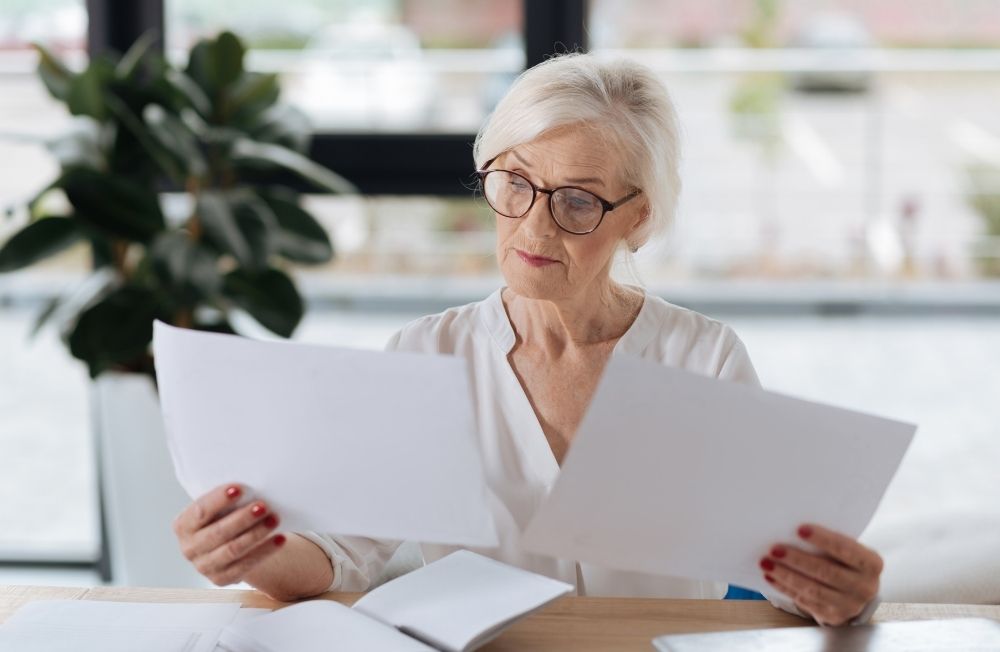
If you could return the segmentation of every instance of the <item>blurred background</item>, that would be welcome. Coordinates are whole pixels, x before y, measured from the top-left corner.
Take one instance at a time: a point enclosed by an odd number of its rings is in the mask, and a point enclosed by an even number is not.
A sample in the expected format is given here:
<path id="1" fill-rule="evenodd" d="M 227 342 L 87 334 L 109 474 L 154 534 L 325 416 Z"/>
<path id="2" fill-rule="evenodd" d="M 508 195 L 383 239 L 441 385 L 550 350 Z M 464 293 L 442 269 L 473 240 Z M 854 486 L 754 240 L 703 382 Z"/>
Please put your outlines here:
<path id="1" fill-rule="evenodd" d="M 354 195 L 309 194 L 305 202 L 330 236 L 336 255 L 326 264 L 291 268 L 308 306 L 295 340 L 377 348 L 412 317 L 484 297 L 501 283 L 494 260 L 492 217 L 469 188 L 474 133 L 519 72 L 554 52 L 583 48 L 607 56 L 630 56 L 656 69 L 674 97 L 682 128 L 684 189 L 676 228 L 638 253 L 634 273 L 654 293 L 732 324 L 745 341 L 764 384 L 771 389 L 920 424 L 918 435 L 866 537 L 908 563 L 914 544 L 949 552 L 985 549 L 984 532 L 1000 540 L 1000 401 L 1000 104 L 1000 3 L 990 0 L 287 0 L 2 0 L 0 21 L 0 244 L 27 222 L 26 203 L 57 175 L 60 167 L 45 143 L 73 126 L 76 119 L 48 95 L 37 74 L 36 41 L 79 70 L 97 53 L 126 50 L 145 31 L 154 29 L 168 59 L 180 66 L 196 40 L 229 29 L 245 40 L 249 70 L 279 74 L 282 100 L 304 111 L 314 132 L 309 155 L 358 186 Z M 0 570 L 0 581 L 68 584 L 113 581 L 101 515 L 91 382 L 84 367 L 66 352 L 54 327 L 29 338 L 35 318 L 50 299 L 86 276 L 91 260 L 80 245 L 27 270 L 0 275 Z M 962 578 L 949 575 L 922 595 L 941 602 Z M 986 560 L 974 553 L 967 562 L 981 571 Z"/>

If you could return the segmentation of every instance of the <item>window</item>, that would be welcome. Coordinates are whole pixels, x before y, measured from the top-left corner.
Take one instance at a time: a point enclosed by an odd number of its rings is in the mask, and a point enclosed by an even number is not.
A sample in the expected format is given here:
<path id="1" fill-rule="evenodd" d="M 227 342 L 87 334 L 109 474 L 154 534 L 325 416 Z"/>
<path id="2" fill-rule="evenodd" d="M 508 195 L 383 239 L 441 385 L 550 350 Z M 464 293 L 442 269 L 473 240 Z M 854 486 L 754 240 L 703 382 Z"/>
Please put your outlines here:
<path id="1" fill-rule="evenodd" d="M 589 20 L 592 50 L 611 56 L 625 53 L 657 69 L 675 98 L 685 136 L 682 209 L 670 268 L 701 277 L 888 279 L 969 279 L 1000 272 L 1000 111 L 1000 52 L 981 48 L 1000 43 L 1000 4 L 983 2 L 817 1 L 590 0 Z"/>
<path id="2" fill-rule="evenodd" d="M 473 132 L 524 66 L 522 3 L 518 0 L 415 0 L 392 2 L 297 0 L 282 2 L 201 2 L 194 0 L 168 0 L 166 7 L 167 48 L 172 54 L 180 58 L 198 37 L 227 28 L 239 34 L 249 43 L 249 65 L 258 70 L 281 73 L 285 98 L 305 110 L 320 131 Z"/>

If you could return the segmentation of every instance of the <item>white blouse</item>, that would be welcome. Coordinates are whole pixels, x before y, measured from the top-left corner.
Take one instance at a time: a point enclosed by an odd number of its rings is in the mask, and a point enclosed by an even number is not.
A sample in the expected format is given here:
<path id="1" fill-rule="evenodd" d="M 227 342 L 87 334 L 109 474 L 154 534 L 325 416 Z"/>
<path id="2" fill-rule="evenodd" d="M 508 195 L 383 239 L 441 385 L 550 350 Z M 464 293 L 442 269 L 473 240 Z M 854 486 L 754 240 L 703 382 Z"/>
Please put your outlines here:
<path id="1" fill-rule="evenodd" d="M 495 549 L 473 549 L 483 555 L 576 585 L 578 595 L 636 597 L 723 598 L 728 584 L 613 570 L 575 561 L 535 555 L 519 549 L 518 536 L 555 483 L 560 469 L 536 416 L 507 358 L 516 340 L 498 289 L 485 300 L 417 319 L 393 336 L 386 347 L 391 350 L 459 355 L 468 359 L 478 424 L 478 433 L 500 546 Z M 624 353 L 712 377 L 754 385 L 760 384 L 744 346 L 731 327 L 648 294 L 634 322 L 617 343 L 612 354 Z M 331 559 L 335 576 L 329 590 L 363 591 L 371 587 L 400 542 L 306 532 L 301 534 L 321 547 Z M 420 548 L 426 564 L 457 550 L 454 546 L 424 544 Z"/>

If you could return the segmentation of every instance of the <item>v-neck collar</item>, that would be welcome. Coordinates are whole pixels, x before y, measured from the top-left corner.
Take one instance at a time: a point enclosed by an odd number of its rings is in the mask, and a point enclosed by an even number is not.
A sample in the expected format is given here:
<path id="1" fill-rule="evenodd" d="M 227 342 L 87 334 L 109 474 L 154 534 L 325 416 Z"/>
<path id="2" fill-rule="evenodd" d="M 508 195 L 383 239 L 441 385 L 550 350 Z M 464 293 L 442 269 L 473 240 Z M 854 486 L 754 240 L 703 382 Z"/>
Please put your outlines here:
<path id="1" fill-rule="evenodd" d="M 635 356 L 640 356 L 656 332 L 657 325 L 652 304 L 657 298 L 640 288 L 636 288 L 644 293 L 643 303 L 633 322 L 615 345 L 613 354 L 624 353 Z M 516 342 L 516 334 L 502 301 L 502 291 L 506 288 L 502 286 L 483 301 L 481 315 L 483 323 L 496 345 L 505 356 L 511 352 Z"/>
<path id="2" fill-rule="evenodd" d="M 496 347 L 502 374 L 510 385 L 510 391 L 505 393 L 510 409 L 517 411 L 530 426 L 533 432 L 525 432 L 519 428 L 515 428 L 515 436 L 519 441 L 522 454 L 526 457 L 525 462 L 533 467 L 550 489 L 558 476 L 560 468 L 535 411 L 508 358 L 516 342 L 516 334 L 502 301 L 503 286 L 482 302 L 480 316 Z M 637 317 L 615 345 L 611 355 L 621 353 L 640 356 L 655 334 L 656 324 L 652 303 L 656 298 L 644 291 L 644 300 Z"/>

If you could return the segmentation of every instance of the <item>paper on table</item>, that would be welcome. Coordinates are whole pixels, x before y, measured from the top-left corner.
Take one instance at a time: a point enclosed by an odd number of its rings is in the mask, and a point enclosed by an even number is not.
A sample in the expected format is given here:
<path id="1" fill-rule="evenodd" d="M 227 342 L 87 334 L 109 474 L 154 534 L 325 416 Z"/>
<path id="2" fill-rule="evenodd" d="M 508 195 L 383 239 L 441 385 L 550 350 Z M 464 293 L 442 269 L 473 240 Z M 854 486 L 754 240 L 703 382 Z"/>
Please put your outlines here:
<path id="1" fill-rule="evenodd" d="M 360 650 L 390 650 L 394 652 L 435 652 L 431 648 L 389 627 L 336 602 L 321 600 L 314 600 L 290 606 L 227 628 L 221 638 L 220 647 L 228 652 L 332 652 L 338 650 L 353 652 Z"/>
<path id="2" fill-rule="evenodd" d="M 141 649 L 153 652 L 213 652 L 221 630 L 233 621 L 241 606 L 237 603 L 201 604 L 173 604 L 75 600 L 51 600 L 28 603 L 15 612 L 0 628 L 0 649 L 25 650 L 73 650 L 77 652 L 128 652 Z"/>
<path id="3" fill-rule="evenodd" d="M 856 537 L 870 520 L 916 429 L 912 425 L 805 401 L 730 382 L 700 376 L 651 362 L 617 355 L 609 363 L 552 490 L 522 535 L 522 545 L 530 551 L 625 570 L 727 582 L 762 591 L 770 590 L 757 567 L 759 560 L 775 542 L 793 540 L 799 522 L 815 522 Z"/>
<path id="4" fill-rule="evenodd" d="M 363 351 L 286 342 L 263 342 L 240 337 L 178 329 L 155 322 L 154 347 L 160 396 L 169 444 L 179 482 L 193 498 L 224 482 L 241 482 L 266 499 L 286 530 L 311 529 L 344 534 L 465 545 L 495 546 L 497 542 L 479 453 L 465 360 L 449 356 Z"/>

